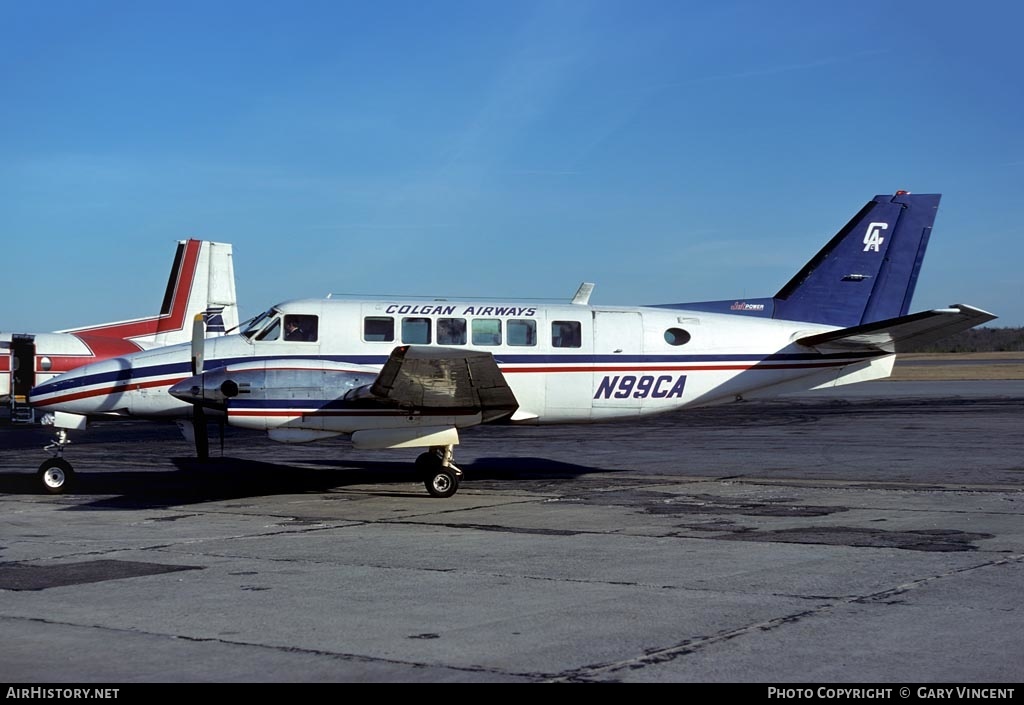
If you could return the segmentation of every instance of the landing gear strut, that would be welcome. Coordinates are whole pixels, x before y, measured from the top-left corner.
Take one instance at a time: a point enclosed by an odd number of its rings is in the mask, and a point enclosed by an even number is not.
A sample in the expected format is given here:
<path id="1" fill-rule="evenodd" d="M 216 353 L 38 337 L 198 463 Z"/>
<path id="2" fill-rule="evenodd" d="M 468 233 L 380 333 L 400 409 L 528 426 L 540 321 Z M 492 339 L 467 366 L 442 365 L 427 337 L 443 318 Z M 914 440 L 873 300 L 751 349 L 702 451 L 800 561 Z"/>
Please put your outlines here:
<path id="1" fill-rule="evenodd" d="M 47 494 L 60 494 L 66 491 L 73 481 L 75 473 L 70 463 L 62 457 L 63 451 L 70 442 L 66 429 L 58 427 L 56 438 L 43 449 L 51 453 L 52 457 L 43 462 L 36 473 L 40 488 Z"/>
<path id="2" fill-rule="evenodd" d="M 422 454 L 416 459 L 416 468 L 423 474 L 425 487 L 430 495 L 437 498 L 445 498 L 453 496 L 457 491 L 463 475 L 462 471 L 453 462 L 454 453 L 452 445 L 432 447 L 429 451 Z"/>

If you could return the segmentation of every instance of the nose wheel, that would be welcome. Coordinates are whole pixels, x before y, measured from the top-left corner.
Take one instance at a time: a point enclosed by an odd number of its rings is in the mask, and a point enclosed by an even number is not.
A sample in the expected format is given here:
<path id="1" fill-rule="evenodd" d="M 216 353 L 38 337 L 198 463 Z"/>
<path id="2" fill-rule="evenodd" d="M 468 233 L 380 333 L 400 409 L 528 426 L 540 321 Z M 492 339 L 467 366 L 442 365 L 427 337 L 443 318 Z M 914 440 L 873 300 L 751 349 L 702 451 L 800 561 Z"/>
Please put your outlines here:
<path id="1" fill-rule="evenodd" d="M 425 488 L 432 497 L 441 498 L 447 498 L 453 496 L 458 490 L 463 474 L 453 461 L 453 445 L 430 448 L 431 450 L 420 455 L 416 461 L 417 470 L 423 475 Z"/>
<path id="2" fill-rule="evenodd" d="M 40 466 L 36 476 L 39 485 L 46 494 L 61 494 L 67 490 L 74 478 L 74 471 L 70 463 L 62 458 L 56 457 L 44 461 Z"/>
<path id="3" fill-rule="evenodd" d="M 37 485 L 45 494 L 61 494 L 68 490 L 74 479 L 75 474 L 71 464 L 62 457 L 63 451 L 70 443 L 66 429 L 58 427 L 56 438 L 43 449 L 53 455 L 41 464 L 36 474 Z"/>

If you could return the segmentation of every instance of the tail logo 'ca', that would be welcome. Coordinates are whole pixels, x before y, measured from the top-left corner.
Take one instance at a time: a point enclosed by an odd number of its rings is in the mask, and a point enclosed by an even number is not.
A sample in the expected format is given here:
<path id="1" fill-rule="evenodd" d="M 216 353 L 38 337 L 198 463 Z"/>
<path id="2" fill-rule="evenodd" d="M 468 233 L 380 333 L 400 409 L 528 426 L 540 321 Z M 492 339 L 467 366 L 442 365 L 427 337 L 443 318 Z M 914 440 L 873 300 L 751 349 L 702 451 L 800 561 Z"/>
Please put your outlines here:
<path id="1" fill-rule="evenodd" d="M 864 237 L 864 253 L 873 250 L 880 253 L 880 247 L 885 240 L 881 235 L 881 231 L 888 229 L 888 224 L 883 222 L 871 222 Z"/>

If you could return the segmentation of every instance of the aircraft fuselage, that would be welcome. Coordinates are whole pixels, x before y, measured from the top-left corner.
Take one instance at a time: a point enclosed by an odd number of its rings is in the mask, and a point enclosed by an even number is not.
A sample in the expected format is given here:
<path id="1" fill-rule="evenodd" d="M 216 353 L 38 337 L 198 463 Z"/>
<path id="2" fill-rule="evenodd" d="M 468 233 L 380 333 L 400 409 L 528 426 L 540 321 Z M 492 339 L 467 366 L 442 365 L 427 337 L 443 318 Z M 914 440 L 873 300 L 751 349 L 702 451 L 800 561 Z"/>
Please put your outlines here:
<path id="1" fill-rule="evenodd" d="M 689 406 L 710 404 L 751 396 L 762 390 L 803 389 L 887 376 L 894 356 L 877 353 L 821 353 L 792 341 L 836 327 L 751 317 L 655 307 L 626 308 L 579 305 L 459 302 L 361 301 L 324 299 L 287 302 L 276 306 L 241 334 L 206 340 L 205 373 L 223 368 L 270 386 L 260 398 L 239 396 L 228 412 L 232 425 L 269 430 L 288 427 L 319 431 L 302 440 L 358 430 L 366 419 L 339 404 L 338 373 L 351 372 L 353 380 L 370 381 L 398 345 L 490 351 L 519 404 L 512 423 L 587 423 L 656 414 Z M 86 415 L 104 413 L 143 417 L 181 415 L 189 405 L 166 394 L 170 386 L 191 377 L 189 345 L 177 345 L 121 357 L 89 366 L 34 390 L 32 402 L 36 407 Z M 290 340 L 286 325 L 304 323 L 306 340 Z M 474 420 L 433 419 L 431 425 L 471 426 Z M 409 424 L 412 412 L 394 423 Z"/>

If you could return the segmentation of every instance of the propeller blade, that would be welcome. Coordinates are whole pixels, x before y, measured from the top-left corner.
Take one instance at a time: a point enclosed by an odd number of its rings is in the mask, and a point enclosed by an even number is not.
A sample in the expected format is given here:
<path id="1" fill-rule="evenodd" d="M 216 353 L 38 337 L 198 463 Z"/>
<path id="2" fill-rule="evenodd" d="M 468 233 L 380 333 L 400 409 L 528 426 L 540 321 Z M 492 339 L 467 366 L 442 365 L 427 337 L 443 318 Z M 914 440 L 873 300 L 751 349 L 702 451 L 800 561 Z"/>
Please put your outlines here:
<path id="1" fill-rule="evenodd" d="M 205 327 L 203 313 L 195 314 L 193 325 L 191 343 L 192 375 L 200 374 L 203 372 L 204 358 L 204 347 Z"/>
<path id="2" fill-rule="evenodd" d="M 207 422 L 205 412 L 202 406 L 198 405 L 193 405 L 194 413 L 193 421 L 196 451 L 197 457 L 202 460 L 209 459 L 209 444 Z"/>
<path id="3" fill-rule="evenodd" d="M 193 375 L 199 375 L 203 373 L 204 363 L 205 333 L 204 316 L 200 312 L 194 316 L 191 343 L 191 366 Z M 207 423 L 205 412 L 201 404 L 193 404 L 193 418 L 196 452 L 198 458 L 204 460 L 209 459 L 209 443 Z"/>

